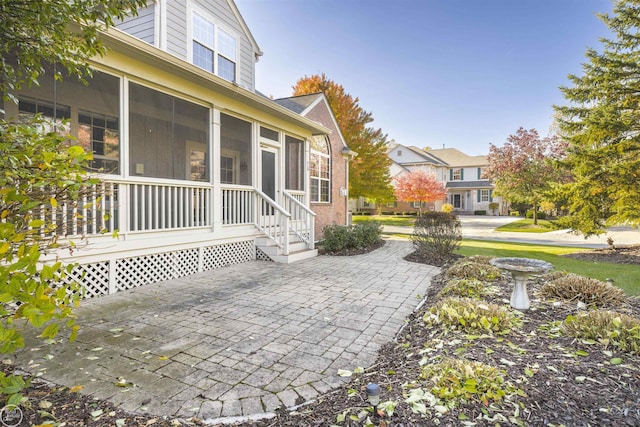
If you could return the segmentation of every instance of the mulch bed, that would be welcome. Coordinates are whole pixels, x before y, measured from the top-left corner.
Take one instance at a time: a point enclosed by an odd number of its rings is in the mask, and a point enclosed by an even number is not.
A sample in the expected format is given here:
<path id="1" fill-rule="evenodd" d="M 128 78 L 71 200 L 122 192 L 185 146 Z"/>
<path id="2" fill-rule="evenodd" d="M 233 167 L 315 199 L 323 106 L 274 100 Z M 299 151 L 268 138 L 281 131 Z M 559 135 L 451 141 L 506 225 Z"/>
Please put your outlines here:
<path id="1" fill-rule="evenodd" d="M 633 246 L 614 248 L 597 249 L 589 251 L 575 253 L 564 255 L 564 256 L 577 259 L 601 262 L 607 262 L 621 264 L 640 264 L 640 245 L 633 245 Z"/>
<path id="2" fill-rule="evenodd" d="M 369 419 L 372 425 L 383 427 L 400 426 L 520 425 L 571 426 L 640 426 L 640 357 L 595 344 L 590 344 L 559 334 L 553 325 L 578 311 L 577 301 L 565 302 L 543 301 L 536 296 L 542 280 L 530 281 L 528 287 L 533 309 L 523 313 L 523 327 L 502 337 L 469 339 L 461 334 L 424 326 L 423 316 L 440 297 L 438 293 L 448 280 L 442 273 L 433 279 L 424 305 L 410 316 L 396 340 L 383 346 L 376 362 L 361 373 L 354 374 L 350 382 L 293 411 L 282 409 L 274 418 L 233 424 L 237 427 L 297 426 L 364 426 Z M 413 412 L 405 401 L 403 384 L 417 380 L 424 348 L 430 348 L 428 355 L 430 360 L 448 356 L 483 362 L 507 371 L 509 379 L 526 394 L 487 406 L 474 402 L 458 405 L 442 413 L 429 408 L 426 416 Z M 81 426 L 172 427 L 204 424 L 200 421 L 127 414 L 104 402 L 34 379 L 33 385 L 27 392 L 28 402 L 23 408 L 26 425 L 38 425 L 48 421 L 56 421 L 66 426 Z M 364 388 L 371 382 L 381 384 L 382 400 L 398 402 L 392 417 L 369 413 Z M 499 291 L 486 300 L 507 306 L 511 288 L 506 276 L 494 284 Z M 627 256 L 638 257 L 639 246 L 634 253 L 609 253 L 604 250 L 593 251 L 595 260 L 628 260 Z M 630 298 L 627 303 L 614 309 L 640 318 L 640 300 Z M 621 364 L 611 364 L 613 358 L 621 358 Z M 11 365 L 4 364 L 3 371 L 11 371 Z M 342 413 L 345 421 L 337 422 Z M 582 257 L 591 252 L 581 252 Z"/>

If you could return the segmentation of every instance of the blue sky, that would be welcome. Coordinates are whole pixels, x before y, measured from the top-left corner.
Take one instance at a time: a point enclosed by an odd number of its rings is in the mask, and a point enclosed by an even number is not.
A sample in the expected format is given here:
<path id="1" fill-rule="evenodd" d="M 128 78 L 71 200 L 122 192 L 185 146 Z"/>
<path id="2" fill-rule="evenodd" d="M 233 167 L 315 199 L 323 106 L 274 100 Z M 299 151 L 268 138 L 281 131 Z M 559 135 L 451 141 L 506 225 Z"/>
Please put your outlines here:
<path id="1" fill-rule="evenodd" d="M 275 98 L 291 96 L 292 87 L 299 78 L 322 73 L 345 88 L 374 119 L 371 126 L 381 129 L 397 142 L 406 145 L 457 148 L 471 155 L 487 154 L 490 142 L 500 146 L 520 127 L 535 128 L 544 136 L 552 122 L 553 104 L 564 104 L 564 99 L 558 87 L 569 84 L 567 74 L 581 74 L 587 46 L 602 49 L 598 38 L 608 35 L 606 26 L 595 16 L 596 12 L 611 11 L 610 0 L 252 0 L 235 0 L 239 9 L 264 54 L 256 65 L 256 89 Z"/>

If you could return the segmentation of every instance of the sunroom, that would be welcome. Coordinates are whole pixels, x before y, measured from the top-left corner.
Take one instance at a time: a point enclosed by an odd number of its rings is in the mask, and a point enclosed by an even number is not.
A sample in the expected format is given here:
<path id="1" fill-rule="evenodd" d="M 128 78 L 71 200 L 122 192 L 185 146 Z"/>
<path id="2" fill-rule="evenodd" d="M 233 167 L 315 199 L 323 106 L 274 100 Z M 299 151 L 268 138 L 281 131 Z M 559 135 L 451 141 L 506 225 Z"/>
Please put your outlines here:
<path id="1" fill-rule="evenodd" d="M 309 184 L 307 174 L 310 141 L 314 135 L 327 134 L 327 129 L 284 108 L 261 96 L 211 74 L 123 33 L 116 31 L 103 35 L 111 50 L 107 56 L 95 59 L 93 75 L 86 84 L 67 78 L 57 82 L 50 72 L 40 80 L 40 86 L 18 93 L 19 104 L 5 102 L 3 108 L 7 119 L 23 117 L 39 113 L 54 119 L 61 130 L 73 136 L 73 142 L 94 153 L 90 172 L 100 176 L 102 183 L 92 196 L 73 205 L 57 207 L 52 217 L 61 218 L 59 233 L 65 238 L 88 237 L 88 245 L 71 256 L 63 253 L 56 255 L 81 264 L 78 270 L 89 296 L 102 294 L 258 258 L 287 262 L 294 260 L 293 253 L 315 256 L 313 213 L 309 208 Z"/>

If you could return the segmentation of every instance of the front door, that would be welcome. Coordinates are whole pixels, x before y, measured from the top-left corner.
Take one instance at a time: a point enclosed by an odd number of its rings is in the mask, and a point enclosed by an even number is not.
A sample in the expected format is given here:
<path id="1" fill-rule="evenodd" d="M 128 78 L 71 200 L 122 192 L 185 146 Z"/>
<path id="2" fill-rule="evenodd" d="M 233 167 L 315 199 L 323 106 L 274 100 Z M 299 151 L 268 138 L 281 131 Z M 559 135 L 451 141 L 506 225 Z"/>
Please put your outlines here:
<path id="1" fill-rule="evenodd" d="M 452 203 L 455 209 L 462 209 L 462 195 L 460 194 L 453 194 L 453 203 Z"/>
<path id="2" fill-rule="evenodd" d="M 274 201 L 276 201 L 276 181 L 277 159 L 277 151 L 275 148 L 267 147 L 261 147 L 261 176 L 260 187 L 261 191 Z"/>

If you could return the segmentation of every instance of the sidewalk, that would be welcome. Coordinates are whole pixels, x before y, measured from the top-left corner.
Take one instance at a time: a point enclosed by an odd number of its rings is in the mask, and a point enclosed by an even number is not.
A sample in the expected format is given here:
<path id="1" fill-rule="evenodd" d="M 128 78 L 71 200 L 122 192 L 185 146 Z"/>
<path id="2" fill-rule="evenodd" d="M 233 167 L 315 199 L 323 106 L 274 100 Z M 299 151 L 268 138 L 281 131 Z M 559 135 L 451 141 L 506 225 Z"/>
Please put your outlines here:
<path id="1" fill-rule="evenodd" d="M 107 399 L 126 410 L 141 413 L 217 420 L 222 417 L 245 416 L 272 411 L 277 407 L 289 407 L 315 398 L 346 381 L 337 375 L 338 370 L 369 366 L 374 362 L 380 346 L 392 340 L 425 293 L 438 268 L 404 261 L 403 257 L 413 250 L 408 241 L 388 240 L 384 247 L 365 255 L 346 257 L 322 256 L 288 265 L 254 261 L 84 301 L 76 312 L 81 329 L 76 341 L 49 346 L 30 336 L 24 349 L 18 352 L 16 366 L 59 385 L 82 388 L 81 392 L 99 399 Z"/>

